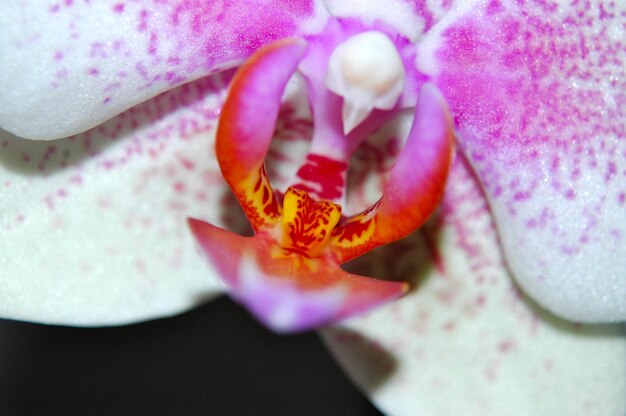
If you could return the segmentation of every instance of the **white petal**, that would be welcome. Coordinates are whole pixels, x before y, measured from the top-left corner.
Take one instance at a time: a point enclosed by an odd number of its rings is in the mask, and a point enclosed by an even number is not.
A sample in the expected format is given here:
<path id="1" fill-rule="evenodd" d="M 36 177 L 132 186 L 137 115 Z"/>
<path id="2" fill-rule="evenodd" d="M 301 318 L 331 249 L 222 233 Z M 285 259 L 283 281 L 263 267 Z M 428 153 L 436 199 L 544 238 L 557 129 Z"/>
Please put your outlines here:
<path id="1" fill-rule="evenodd" d="M 517 290 L 504 267 L 495 230 L 482 193 L 465 164 L 457 163 L 452 173 L 452 178 L 439 219 L 430 224 L 425 232 L 415 235 L 395 246 L 384 247 L 373 261 L 363 257 L 363 266 L 397 278 L 413 278 L 420 283 L 415 291 L 402 300 L 373 312 L 366 317 L 352 319 L 341 326 L 323 331 L 324 338 L 339 361 L 349 374 L 383 412 L 390 415 L 541 416 L 565 415 L 572 416 L 622 416 L 626 411 L 626 334 L 622 325 L 577 325 L 563 321 L 540 309 Z"/>
<path id="2" fill-rule="evenodd" d="M 189 215 L 232 227 L 237 204 L 221 177 L 213 149 L 215 127 L 226 82 L 225 77 L 215 76 L 178 88 L 145 103 L 84 134 L 53 142 L 26 141 L 3 133 L 0 143 L 0 233 L 0 316 L 7 318 L 78 325 L 120 324 L 181 312 L 220 292 L 220 286 L 196 251 L 186 220 Z"/>

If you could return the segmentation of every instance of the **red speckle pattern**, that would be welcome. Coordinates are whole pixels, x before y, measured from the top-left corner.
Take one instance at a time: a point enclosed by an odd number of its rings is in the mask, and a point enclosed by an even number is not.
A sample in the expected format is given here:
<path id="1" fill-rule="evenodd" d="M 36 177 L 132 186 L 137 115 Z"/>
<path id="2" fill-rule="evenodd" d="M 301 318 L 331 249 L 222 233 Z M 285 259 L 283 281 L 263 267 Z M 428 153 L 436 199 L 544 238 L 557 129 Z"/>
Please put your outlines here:
<path id="1" fill-rule="evenodd" d="M 295 188 L 306 191 L 319 199 L 334 201 L 342 198 L 345 188 L 345 178 L 347 167 L 347 162 L 333 160 L 324 156 L 313 154 L 308 154 L 305 162 L 297 173 L 297 178 L 302 181 L 294 185 Z"/>
<path id="2" fill-rule="evenodd" d="M 334 229 L 332 234 L 338 242 L 352 242 L 362 237 L 367 230 L 374 225 L 372 223 L 373 220 L 371 214 L 375 212 L 378 207 L 378 203 L 374 204 L 361 214 L 347 222 L 340 224 L 340 226 Z"/>
<path id="3" fill-rule="evenodd" d="M 332 221 L 332 216 L 339 217 L 341 210 L 340 206 L 328 201 L 317 201 L 310 197 L 306 191 L 293 188 L 289 188 L 284 199 L 293 198 L 296 203 L 296 208 L 295 215 L 289 215 L 289 221 L 283 220 L 283 228 L 288 238 L 282 244 L 283 247 L 289 250 L 305 256 L 315 256 L 319 250 L 320 247 L 329 236 L 337 221 Z M 285 216 L 289 214 L 285 210 Z"/>

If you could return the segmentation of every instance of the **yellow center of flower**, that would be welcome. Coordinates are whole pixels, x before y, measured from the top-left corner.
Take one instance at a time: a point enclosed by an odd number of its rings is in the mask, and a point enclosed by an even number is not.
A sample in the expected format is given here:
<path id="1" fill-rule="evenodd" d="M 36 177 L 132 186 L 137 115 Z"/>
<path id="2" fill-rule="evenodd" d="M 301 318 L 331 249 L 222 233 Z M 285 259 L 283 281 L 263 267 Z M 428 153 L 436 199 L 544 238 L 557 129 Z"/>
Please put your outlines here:
<path id="1" fill-rule="evenodd" d="M 290 187 L 285 193 L 283 205 L 281 246 L 288 251 L 308 257 L 316 257 L 320 255 L 330 240 L 331 234 L 341 217 L 341 206 L 328 201 L 316 201 L 305 191 Z"/>

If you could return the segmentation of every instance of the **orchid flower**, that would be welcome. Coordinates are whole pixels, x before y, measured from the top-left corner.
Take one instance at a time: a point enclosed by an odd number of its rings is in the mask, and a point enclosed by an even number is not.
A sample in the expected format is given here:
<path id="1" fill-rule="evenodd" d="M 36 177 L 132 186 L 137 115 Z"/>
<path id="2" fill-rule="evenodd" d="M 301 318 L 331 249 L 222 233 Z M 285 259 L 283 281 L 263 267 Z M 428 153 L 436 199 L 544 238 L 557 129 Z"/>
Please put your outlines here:
<path id="1" fill-rule="evenodd" d="M 191 227 L 211 261 L 238 298 L 267 325 L 279 331 L 301 330 L 346 317 L 403 294 L 407 288 L 407 283 L 382 281 L 346 273 L 338 266 L 380 245 L 405 237 L 424 223 L 441 199 L 452 156 L 452 124 L 442 98 L 432 86 L 423 86 L 413 127 L 406 146 L 389 175 L 382 198 L 362 212 L 341 220 L 343 193 L 348 158 L 359 141 L 366 138 L 361 130 L 344 136 L 345 124 L 338 123 L 338 97 L 334 98 L 318 83 L 319 75 L 308 78 L 311 91 L 313 112 L 318 115 L 311 148 L 303 166 L 297 172 L 298 180 L 281 195 L 276 195 L 268 179 L 264 164 L 278 114 L 284 89 L 305 52 L 306 43 L 299 39 L 286 39 L 263 48 L 244 65 L 234 78 L 228 100 L 224 104 L 217 133 L 216 152 L 223 174 L 242 206 L 255 231 L 254 238 L 244 238 L 206 223 L 190 220 Z M 352 53 L 361 46 L 354 46 L 355 40 L 370 49 L 372 41 L 386 57 L 394 56 L 395 46 L 380 32 L 366 32 L 350 38 Z M 357 68 L 354 61 L 346 62 L 340 74 L 362 72 L 368 74 L 368 85 L 376 74 L 370 63 L 381 64 L 375 60 L 368 60 L 367 68 Z M 310 54 L 316 60 L 304 72 L 314 74 L 323 60 L 324 51 L 316 51 L 313 44 Z M 374 88 L 383 96 L 388 92 L 378 85 L 393 86 L 397 83 L 385 76 Z M 391 75 L 405 73 L 398 58 L 399 71 L 389 71 Z"/>
<path id="2" fill-rule="evenodd" d="M 66 0 L 62 2 L 4 2 L 0 7 L 0 126 L 6 130 L 0 141 L 2 236 L 0 240 L 0 313 L 7 318 L 78 325 L 118 324 L 177 313 L 221 291 L 217 276 L 194 251 L 194 241 L 186 225 L 187 216 L 227 227 L 233 224 L 232 210 L 219 211 L 232 200 L 220 174 L 212 140 L 231 72 L 224 70 L 241 65 L 256 49 L 293 36 L 332 47 L 334 28 L 358 28 L 354 32 L 383 31 L 399 46 L 407 77 L 400 102 L 369 114 L 367 105 L 355 109 L 339 90 L 327 95 L 341 100 L 357 131 L 388 110 L 399 127 L 418 126 L 423 109 L 440 109 L 437 88 L 448 104 L 459 148 L 438 214 L 417 234 L 356 259 L 350 270 L 421 283 L 400 300 L 322 330 L 324 338 L 347 372 L 383 411 L 392 414 L 625 414 L 626 340 L 620 324 L 571 324 L 555 316 L 582 322 L 618 322 L 626 319 L 626 191 L 623 178 L 626 170 L 624 4 L 620 2 L 448 2 L 271 2 L 261 5 L 252 2 L 142 1 L 97 2 Z M 278 137 L 308 132 L 306 105 L 297 86 L 278 111 L 276 96 L 264 103 L 278 112 Z M 382 131 L 353 155 L 352 163 L 374 157 L 384 172 L 400 138 L 398 131 Z M 375 202 L 390 180 L 373 176 L 346 205 L 356 212 Z M 325 61 L 307 57 L 301 63 L 304 77 L 321 76 L 328 70 L 306 72 Z M 287 171 L 291 155 L 269 151 L 279 172 Z M 321 122 L 312 99 L 314 135 L 332 124 Z M 414 136 L 418 147 L 426 132 L 420 127 L 404 146 L 410 150 Z M 256 267 L 255 259 L 245 256 L 239 271 Z M 294 71 L 272 65 L 262 73 Z M 195 234 L 211 227 L 192 221 Z M 318 322 L 346 315 L 335 311 Z M 245 113 L 237 107 L 230 115 L 240 117 Z M 309 96 L 322 84 L 312 82 Z"/>

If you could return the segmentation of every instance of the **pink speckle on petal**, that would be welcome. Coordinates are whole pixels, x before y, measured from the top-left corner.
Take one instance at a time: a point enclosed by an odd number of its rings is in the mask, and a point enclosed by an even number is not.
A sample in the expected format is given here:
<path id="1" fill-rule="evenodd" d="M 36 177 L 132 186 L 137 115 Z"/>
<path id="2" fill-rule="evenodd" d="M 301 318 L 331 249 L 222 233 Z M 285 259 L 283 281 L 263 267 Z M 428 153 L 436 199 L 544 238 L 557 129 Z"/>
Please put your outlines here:
<path id="1" fill-rule="evenodd" d="M 156 33 L 152 32 L 150 33 L 148 49 L 148 54 L 152 55 L 156 55 L 157 54 L 158 42 L 158 37 Z"/>
<path id="2" fill-rule="evenodd" d="M 110 197 L 106 196 L 107 197 L 101 197 L 96 200 L 96 202 L 99 208 L 105 210 L 109 209 L 113 204 L 112 200 Z"/>
<path id="3" fill-rule="evenodd" d="M 195 194 L 195 199 L 200 202 L 207 201 L 208 199 L 208 195 L 206 192 L 200 191 Z"/>
<path id="4" fill-rule="evenodd" d="M 185 193 L 187 189 L 186 185 L 184 183 L 180 182 L 175 182 L 173 186 L 174 190 L 178 193 Z"/>
<path id="5" fill-rule="evenodd" d="M 102 59 L 107 58 L 107 54 L 106 49 L 104 44 L 100 42 L 95 42 L 90 45 L 90 57 Z"/>
<path id="6" fill-rule="evenodd" d="M 447 332 L 453 332 L 456 328 L 456 323 L 452 321 L 447 321 L 443 326 L 443 330 Z"/>
<path id="7" fill-rule="evenodd" d="M 475 299 L 475 304 L 478 306 L 484 306 L 486 301 L 486 295 L 483 293 L 481 293 L 477 295 Z"/>
<path id="8" fill-rule="evenodd" d="M 195 168 L 195 164 L 192 160 L 185 158 L 181 156 L 178 156 L 178 159 L 183 167 L 187 170 L 194 170 Z"/>
<path id="9" fill-rule="evenodd" d="M 487 14 L 491 15 L 499 12 L 503 10 L 503 7 L 499 0 L 491 0 L 488 5 L 487 8 Z"/>
<path id="10" fill-rule="evenodd" d="M 505 339 L 505 340 L 500 341 L 497 346 L 498 351 L 504 354 L 508 352 L 514 347 L 514 343 L 513 341 L 509 339 Z"/>
<path id="11" fill-rule="evenodd" d="M 140 22 L 138 26 L 138 31 L 142 32 L 146 31 L 148 27 L 148 18 L 149 14 L 147 10 L 143 9 L 142 9 L 139 14 L 139 18 Z"/>
<path id="12" fill-rule="evenodd" d="M 170 65 L 176 66 L 181 64 L 181 58 L 176 56 L 171 56 L 167 58 L 166 62 Z"/>
<path id="13" fill-rule="evenodd" d="M 138 272 L 142 275 L 145 275 L 147 271 L 147 269 L 146 262 L 142 259 L 137 259 L 135 263 L 136 268 Z"/>
<path id="14" fill-rule="evenodd" d="M 53 210 L 55 206 L 53 198 L 51 195 L 47 195 L 49 196 L 44 197 L 44 202 L 47 207 L 49 210 Z"/>
<path id="15" fill-rule="evenodd" d="M 55 78 L 58 79 L 64 79 L 68 77 L 69 73 L 70 72 L 66 69 L 60 69 L 62 70 L 58 70 L 55 74 Z"/>

